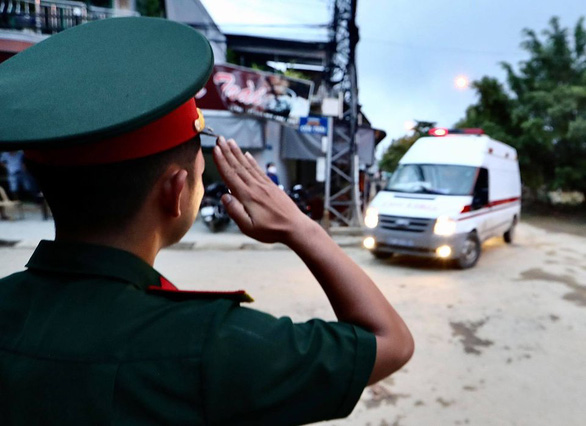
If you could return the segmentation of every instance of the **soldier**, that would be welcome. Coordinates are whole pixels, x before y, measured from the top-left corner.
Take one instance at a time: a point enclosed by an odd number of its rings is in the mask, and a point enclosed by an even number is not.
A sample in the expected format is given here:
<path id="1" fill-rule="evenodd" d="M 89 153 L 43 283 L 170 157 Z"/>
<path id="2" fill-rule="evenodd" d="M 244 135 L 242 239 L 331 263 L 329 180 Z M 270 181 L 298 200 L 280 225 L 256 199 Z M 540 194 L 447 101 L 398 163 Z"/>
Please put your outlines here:
<path id="1" fill-rule="evenodd" d="M 30 171 L 36 176 L 54 215 L 56 241 L 41 241 L 24 270 L 0 280 L 0 425 L 159 424 L 239 424 L 272 425 L 300 424 L 349 415 L 367 383 L 374 383 L 400 368 L 412 356 L 413 342 L 407 327 L 367 275 L 337 246 L 319 226 L 301 213 L 283 191 L 275 186 L 249 154 L 243 154 L 234 141 L 219 137 L 212 155 L 230 192 L 221 199 L 243 233 L 263 242 L 283 242 L 299 255 L 324 289 L 339 322 L 310 321 L 296 324 L 240 305 L 251 300 L 244 291 L 230 293 L 188 292 L 179 290 L 152 267 L 157 254 L 163 248 L 180 240 L 194 222 L 203 193 L 202 178 L 204 163 L 199 141 L 205 125 L 193 97 L 209 78 L 213 63 L 211 48 L 199 32 L 177 23 L 153 18 L 115 18 L 82 25 L 53 36 L 0 65 L 0 150 L 24 149 Z"/>

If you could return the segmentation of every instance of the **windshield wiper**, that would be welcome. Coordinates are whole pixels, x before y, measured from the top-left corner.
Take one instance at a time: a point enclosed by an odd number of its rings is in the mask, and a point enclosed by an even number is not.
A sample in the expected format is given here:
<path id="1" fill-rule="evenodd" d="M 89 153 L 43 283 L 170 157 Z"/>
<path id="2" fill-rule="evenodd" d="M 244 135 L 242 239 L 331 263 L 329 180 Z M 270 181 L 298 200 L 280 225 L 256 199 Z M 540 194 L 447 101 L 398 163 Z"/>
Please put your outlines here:
<path id="1" fill-rule="evenodd" d="M 438 191 L 426 188 L 422 186 L 422 188 L 421 186 L 417 192 L 419 192 L 429 194 L 445 195 L 445 193 Z"/>

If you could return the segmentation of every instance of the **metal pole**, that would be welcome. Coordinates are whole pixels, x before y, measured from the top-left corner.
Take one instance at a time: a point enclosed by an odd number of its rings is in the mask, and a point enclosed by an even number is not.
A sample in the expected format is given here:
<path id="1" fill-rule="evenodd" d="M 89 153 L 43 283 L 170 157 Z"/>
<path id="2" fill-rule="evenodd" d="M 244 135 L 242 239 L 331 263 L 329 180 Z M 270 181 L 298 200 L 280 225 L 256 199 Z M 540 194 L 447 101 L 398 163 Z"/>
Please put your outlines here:
<path id="1" fill-rule="evenodd" d="M 331 197 L 330 199 L 331 191 L 331 175 L 333 139 L 334 129 L 333 130 L 334 122 L 333 117 L 327 117 L 328 123 L 327 143 L 326 154 L 325 177 L 325 192 L 324 203 L 323 226 L 325 230 L 329 233 L 330 231 L 330 219 Z"/>
<path id="2" fill-rule="evenodd" d="M 361 226 L 363 222 L 363 219 L 361 207 L 361 203 L 359 185 L 359 162 L 360 162 L 358 154 L 353 155 L 353 178 L 354 182 L 353 189 L 353 206 L 355 210 L 352 219 L 352 226 Z"/>
<path id="3" fill-rule="evenodd" d="M 41 18 L 42 20 L 41 11 L 41 1 L 39 0 L 35 0 L 34 5 L 35 3 L 35 31 L 40 34 L 42 31 L 42 27 Z"/>

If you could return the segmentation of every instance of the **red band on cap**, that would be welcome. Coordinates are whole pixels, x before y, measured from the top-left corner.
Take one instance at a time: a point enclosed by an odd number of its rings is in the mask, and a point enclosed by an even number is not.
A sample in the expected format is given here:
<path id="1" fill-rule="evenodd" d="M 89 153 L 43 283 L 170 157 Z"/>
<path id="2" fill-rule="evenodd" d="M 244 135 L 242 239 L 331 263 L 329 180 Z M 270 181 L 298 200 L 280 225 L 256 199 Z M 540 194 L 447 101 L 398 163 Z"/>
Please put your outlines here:
<path id="1" fill-rule="evenodd" d="M 139 158 L 165 151 L 181 144 L 195 137 L 198 133 L 193 122 L 200 118 L 193 98 L 170 113 L 159 119 L 133 131 L 111 138 L 94 143 L 57 149 L 37 150 L 25 150 L 25 157 L 40 163 L 52 165 L 92 165 L 112 163 Z"/>

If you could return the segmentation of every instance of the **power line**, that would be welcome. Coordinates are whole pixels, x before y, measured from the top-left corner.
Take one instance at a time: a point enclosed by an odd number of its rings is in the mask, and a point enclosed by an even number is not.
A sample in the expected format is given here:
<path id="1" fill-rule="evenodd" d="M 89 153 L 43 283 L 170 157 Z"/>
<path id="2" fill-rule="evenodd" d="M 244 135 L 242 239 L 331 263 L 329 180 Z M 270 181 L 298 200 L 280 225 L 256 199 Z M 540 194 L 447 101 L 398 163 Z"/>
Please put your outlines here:
<path id="1" fill-rule="evenodd" d="M 330 27 L 330 23 L 324 24 L 301 24 L 303 23 L 295 24 L 254 24 L 232 23 L 222 23 L 217 25 L 221 27 L 231 26 L 240 27 L 248 27 L 271 28 L 305 28 L 326 29 Z"/>

